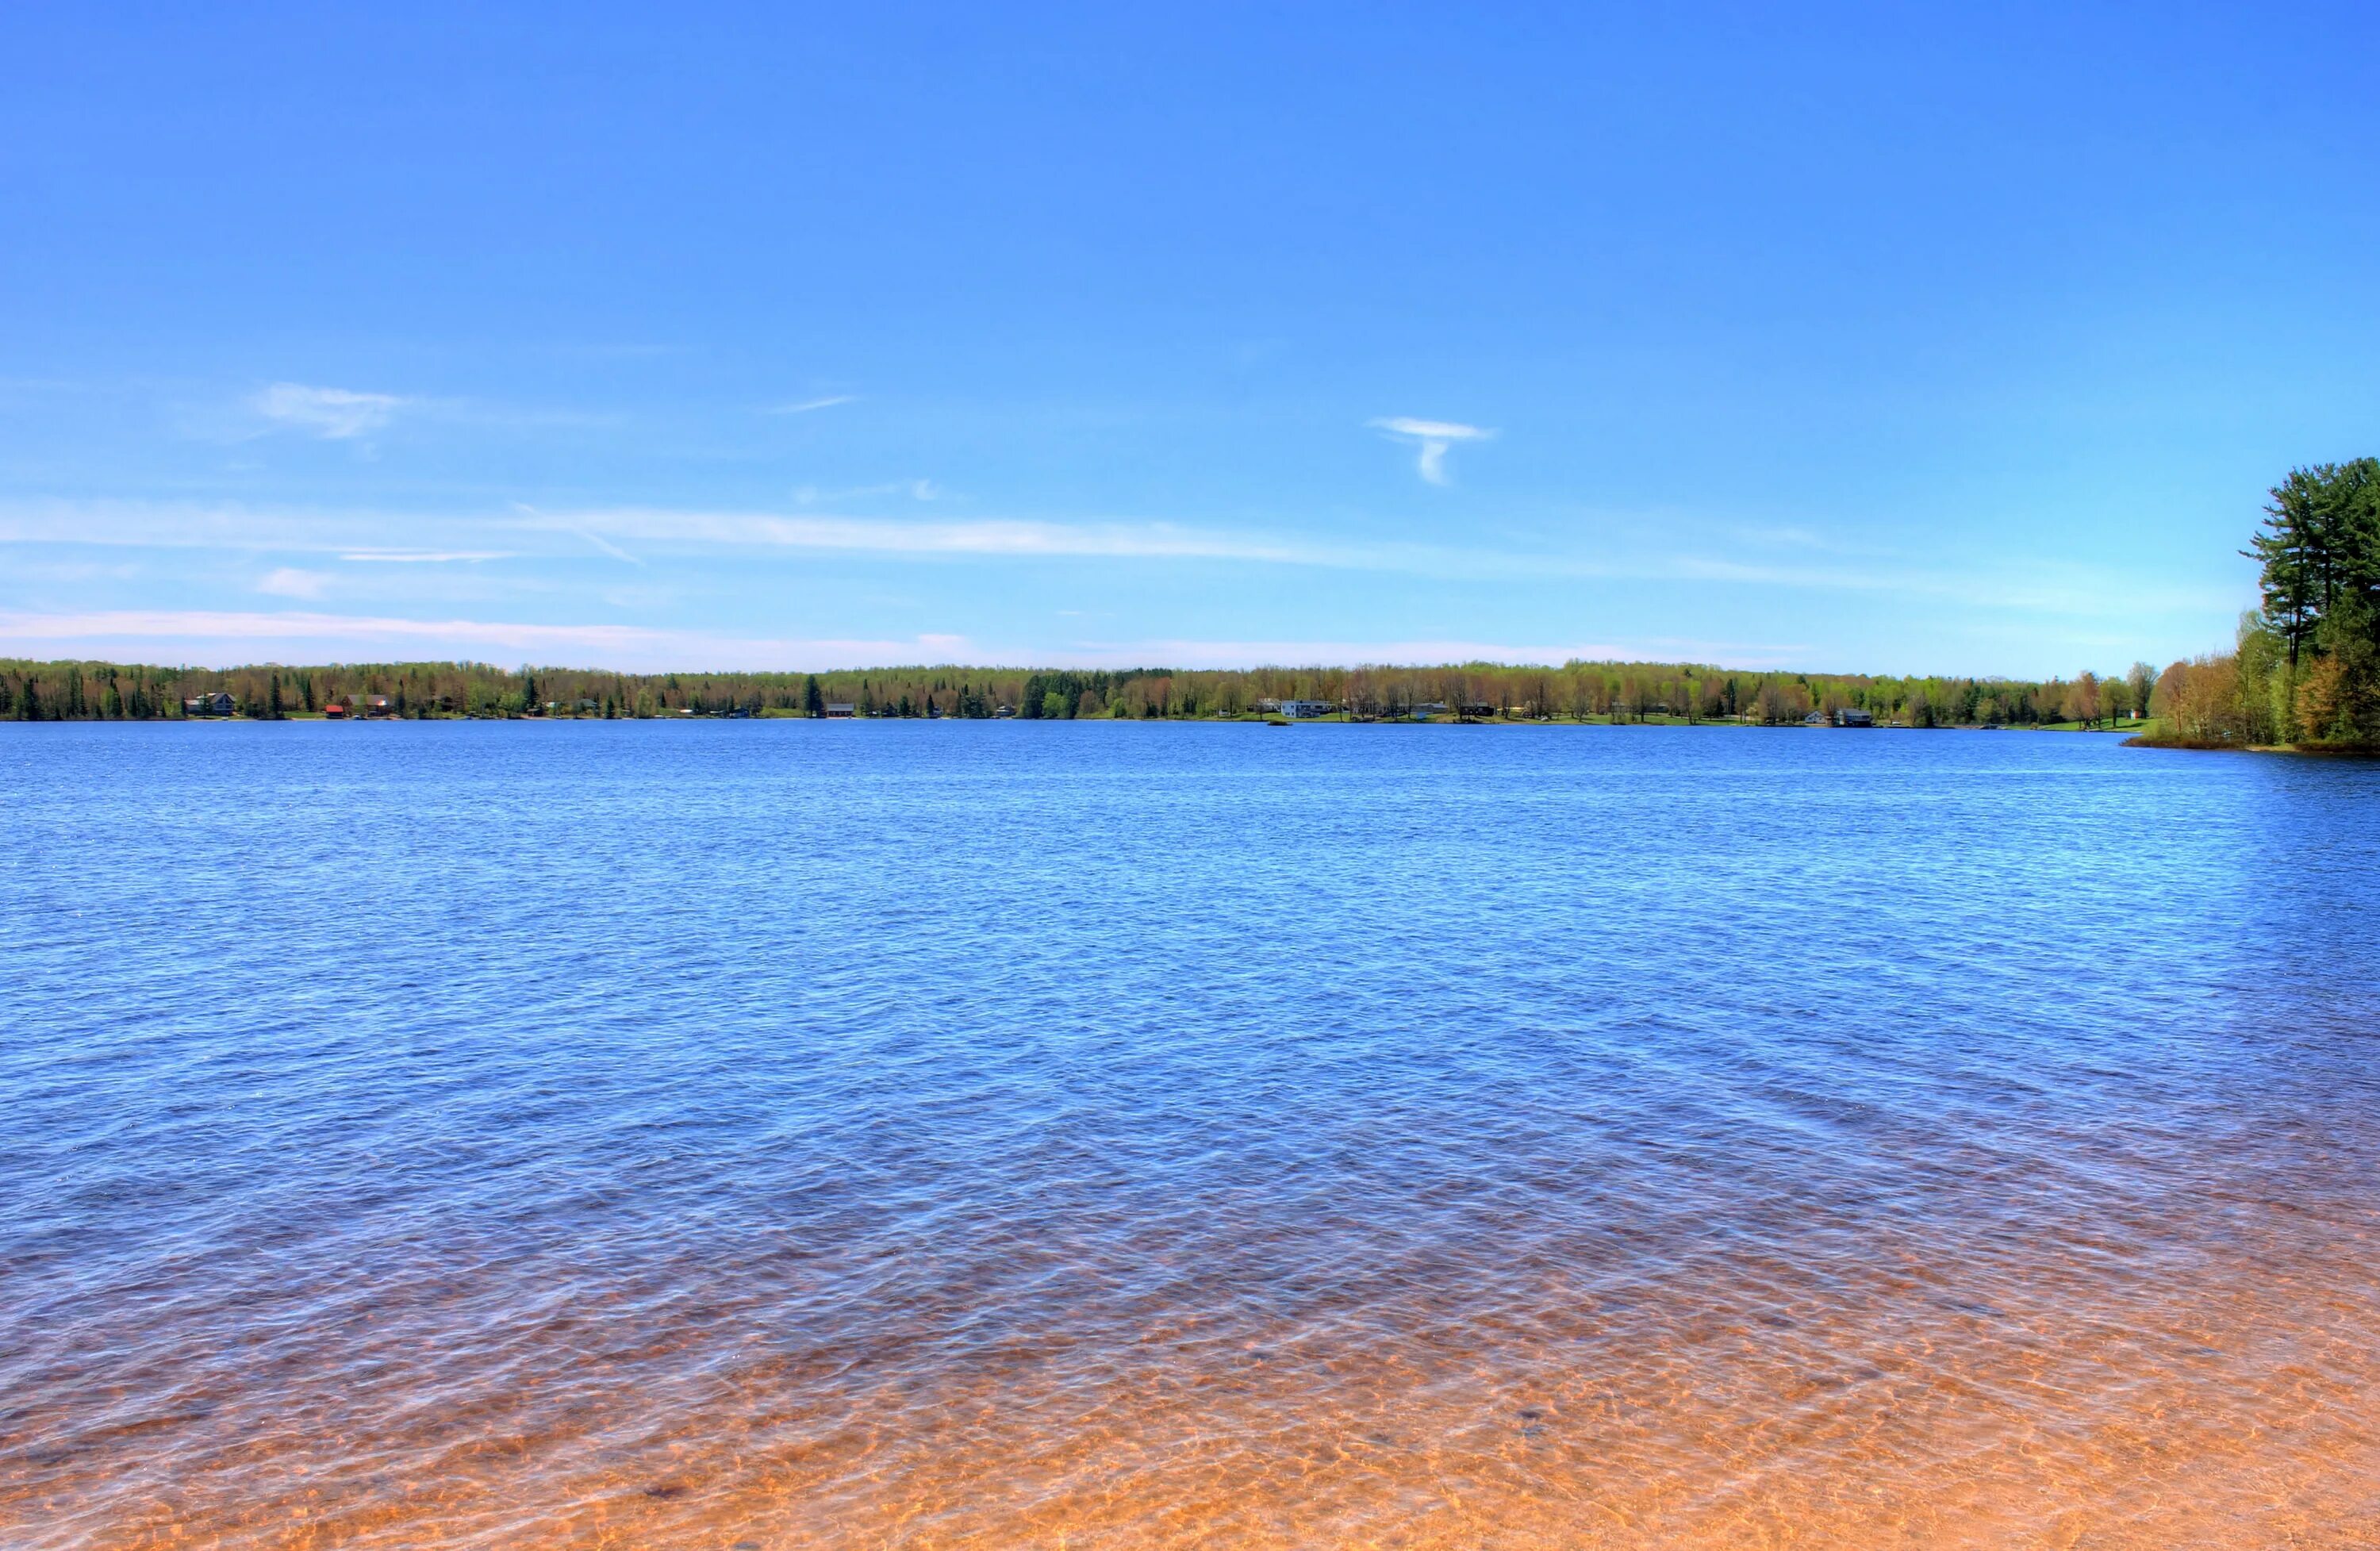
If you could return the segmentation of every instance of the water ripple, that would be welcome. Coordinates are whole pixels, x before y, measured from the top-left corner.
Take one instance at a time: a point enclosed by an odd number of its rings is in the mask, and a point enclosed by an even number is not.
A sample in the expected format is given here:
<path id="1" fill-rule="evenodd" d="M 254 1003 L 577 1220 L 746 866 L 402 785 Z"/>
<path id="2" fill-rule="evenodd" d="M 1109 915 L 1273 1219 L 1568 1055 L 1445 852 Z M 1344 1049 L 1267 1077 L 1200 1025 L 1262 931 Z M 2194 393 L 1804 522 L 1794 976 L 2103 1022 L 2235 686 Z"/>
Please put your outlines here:
<path id="1" fill-rule="evenodd" d="M 2372 978 L 2380 768 L 2137 752 L 2090 736 L 1760 731 L 768 723 L 0 728 L 0 1528 L 10 1546 L 1041 1545 L 2350 1546 L 2380 1539 L 2380 1116 Z"/>

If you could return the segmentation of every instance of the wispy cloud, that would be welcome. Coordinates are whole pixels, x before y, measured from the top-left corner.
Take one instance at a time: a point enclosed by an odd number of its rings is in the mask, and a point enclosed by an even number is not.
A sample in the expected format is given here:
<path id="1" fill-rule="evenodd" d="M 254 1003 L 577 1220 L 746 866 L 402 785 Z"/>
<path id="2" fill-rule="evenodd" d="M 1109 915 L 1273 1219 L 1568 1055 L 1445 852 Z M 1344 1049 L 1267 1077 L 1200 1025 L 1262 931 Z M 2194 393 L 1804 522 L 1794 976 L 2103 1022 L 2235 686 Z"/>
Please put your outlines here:
<path id="1" fill-rule="evenodd" d="M 1418 546 L 1284 538 L 1158 522 L 1066 523 L 1023 519 L 920 521 L 838 515 L 655 507 L 553 510 L 516 502 L 495 514 L 449 514 L 368 508 L 340 511 L 189 501 L 0 499 L 0 543 L 205 550 L 326 556 L 369 563 L 498 560 L 557 548 L 528 541 L 532 535 L 569 536 L 624 560 L 637 562 L 621 542 L 650 542 L 684 550 L 795 549 L 901 555 L 1061 556 L 1239 560 L 1370 570 L 1441 564 L 1441 552 Z"/>
<path id="2" fill-rule="evenodd" d="M 346 443 L 370 456 L 375 436 L 400 423 L 409 429 L 432 427 L 496 435 L 589 430 L 619 427 L 625 418 L 617 412 L 523 406 L 468 398 L 398 394 L 281 381 L 228 399 L 181 405 L 174 412 L 182 432 L 200 440 L 238 443 L 282 433 Z"/>
<path id="3" fill-rule="evenodd" d="M 632 508 L 562 514 L 543 520 L 591 538 L 601 533 L 670 547 L 783 549 L 906 556 L 1191 560 L 1400 574 L 1483 581 L 1544 581 L 1555 578 L 1694 581 L 1793 591 L 1929 596 L 1964 606 L 2009 609 L 2052 616 L 2103 617 L 2231 611 L 2230 594 L 2181 585 L 2118 588 L 2101 567 L 2033 560 L 1976 569 L 1931 567 L 1886 554 L 1831 563 L 1756 561 L 1669 544 L 1585 551 L 1572 545 L 1512 548 L 1269 535 L 1159 523 L 1065 523 L 993 519 L 945 522 Z"/>
<path id="4" fill-rule="evenodd" d="M 932 479 L 913 479 L 832 490 L 811 486 L 797 487 L 792 493 L 797 504 L 808 505 L 892 496 L 902 496 L 919 502 L 932 502 L 942 498 L 945 493 Z"/>
<path id="5" fill-rule="evenodd" d="M 920 555 L 1184 559 L 1188 558 L 1366 566 L 1352 551 L 1330 546 L 1160 524 L 1074 524 L 994 519 L 957 522 L 924 522 L 763 514 L 630 508 L 540 515 L 529 521 L 567 530 L 662 542 Z"/>
<path id="6" fill-rule="evenodd" d="M 1617 643 L 1523 644 L 1457 638 L 1399 640 L 1157 640 L 1091 648 L 1100 663 L 1159 662 L 1171 666 L 1226 668 L 1264 666 L 1429 665 L 1479 661 L 1556 665 L 1573 659 L 1603 660 L 1628 657 L 1627 648 Z"/>
<path id="7" fill-rule="evenodd" d="M 1412 667 L 1481 662 L 1553 667 L 1571 660 L 1711 661 L 1754 670 L 1805 664 L 1811 649 L 1804 646 L 1646 637 L 1550 644 L 1449 637 L 1439 638 L 1327 640 L 1257 639 L 1165 639 L 1082 646 L 1073 654 L 1060 653 L 1052 666 L 1131 666 L 1155 663 L 1189 668 L 1340 666 Z"/>
<path id="8" fill-rule="evenodd" d="M 837 394 L 776 404 L 764 407 L 762 413 L 780 416 L 800 415 L 854 402 L 857 395 Z"/>
<path id="9" fill-rule="evenodd" d="M 357 549 L 343 551 L 338 555 L 342 562 L 377 563 L 480 563 L 516 558 L 514 551 L 447 551 L 378 549 Z"/>
<path id="10" fill-rule="evenodd" d="M 254 411 L 273 428 L 298 430 L 327 440 L 353 440 L 383 428 L 411 401 L 396 395 L 289 382 L 276 382 L 261 391 L 250 402 Z"/>
<path id="11" fill-rule="evenodd" d="M 15 648 L 9 655 L 73 655 L 112 648 L 128 660 L 149 658 L 225 666 L 261 660 L 322 660 L 359 649 L 414 651 L 439 658 L 481 654 L 545 654 L 543 660 L 630 670 L 817 669 L 965 660 L 981 657 L 963 634 L 933 634 L 885 638 L 804 638 L 753 636 L 605 624 L 555 624 L 455 619 L 430 620 L 303 612 L 126 611 L 69 613 L 0 611 L 0 641 Z"/>
<path id="12" fill-rule="evenodd" d="M 0 611 L 0 641 L 34 656 L 68 655 L 115 644 L 125 655 L 225 665 L 263 660 L 299 660 L 363 649 L 417 651 L 441 657 L 492 654 L 540 656 L 542 660 L 628 670 L 816 669 L 941 662 L 1097 667 L 1147 665 L 1244 668 L 1268 664 L 1405 665 L 1488 661 L 1555 665 L 1572 659 L 1676 659 L 1682 643 L 1614 640 L 1547 644 L 1463 638 L 1200 640 L 1186 638 L 1096 642 L 1021 650 L 985 646 L 958 632 L 881 638 L 806 638 L 755 636 L 607 624 L 552 624 L 458 619 L 426 620 L 299 612 L 124 611 L 57 614 Z M 1709 645 L 1709 653 L 1746 666 L 1794 648 Z"/>
<path id="13" fill-rule="evenodd" d="M 451 520 L 414 514 L 251 507 L 236 502 L 121 499 L 79 500 L 41 498 L 0 501 L 0 543 L 211 550 L 316 554 L 404 547 L 381 542 L 391 535 L 413 536 L 452 525 Z"/>
<path id="14" fill-rule="evenodd" d="M 563 526 L 565 530 L 575 534 L 604 554 L 626 563 L 642 566 L 645 563 L 634 554 L 584 526 L 565 522 Z"/>
<path id="15" fill-rule="evenodd" d="M 69 613 L 0 612 L 0 640 L 173 637 L 226 641 L 262 642 L 298 638 L 345 640 L 400 638 L 444 640 L 469 646 L 635 645 L 665 632 L 626 625 L 572 625 L 343 615 L 310 612 L 152 611 L 128 610 Z"/>
<path id="16" fill-rule="evenodd" d="M 1445 467 L 1446 454 L 1454 443 L 1489 440 L 1498 433 L 1493 430 L 1459 423 L 1402 417 L 1373 418 L 1368 424 L 1394 439 L 1418 447 L 1416 471 L 1426 482 L 1442 486 L 1449 482 Z"/>
<path id="17" fill-rule="evenodd" d="M 578 518 L 566 515 L 548 515 L 524 503 L 515 502 L 513 506 L 530 525 L 572 534 L 601 551 L 624 563 L 642 567 L 643 561 L 591 529 Z"/>
<path id="18" fill-rule="evenodd" d="M 565 538 L 638 567 L 657 551 L 674 560 L 741 551 L 789 551 L 927 559 L 1097 560 L 1301 567 L 1504 583 L 1577 579 L 1680 581 L 1802 592 L 1929 597 L 1953 605 L 2076 619 L 2230 617 L 2241 604 L 2239 588 L 2182 582 L 2139 585 L 2106 565 L 2034 558 L 1974 557 L 1970 563 L 1920 562 L 1903 554 L 1791 542 L 1769 553 L 1720 528 L 1690 539 L 1691 524 L 1678 515 L 1604 515 L 1611 540 L 1591 549 L 1573 542 L 1451 544 L 1198 527 L 1150 521 L 1060 522 L 1025 519 L 917 520 L 822 514 L 650 508 L 547 511 L 516 504 L 504 515 L 363 511 L 264 510 L 195 502 L 0 501 L 0 543 L 213 550 L 271 555 L 274 563 L 304 557 L 492 559 L 521 553 L 561 556 Z M 1660 542 L 1631 541 L 1658 532 Z"/>
<path id="19" fill-rule="evenodd" d="M 325 574 L 291 567 L 281 567 L 271 572 L 256 583 L 256 590 L 266 594 L 306 600 L 319 599 L 331 577 Z"/>

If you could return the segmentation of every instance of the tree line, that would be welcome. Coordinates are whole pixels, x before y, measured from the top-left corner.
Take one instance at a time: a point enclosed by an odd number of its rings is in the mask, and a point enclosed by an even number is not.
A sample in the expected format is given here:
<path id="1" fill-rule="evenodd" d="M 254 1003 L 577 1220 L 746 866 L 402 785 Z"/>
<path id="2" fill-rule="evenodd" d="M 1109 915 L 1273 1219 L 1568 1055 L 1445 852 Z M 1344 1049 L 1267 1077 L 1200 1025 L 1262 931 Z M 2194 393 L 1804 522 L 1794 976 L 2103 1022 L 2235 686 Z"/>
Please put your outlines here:
<path id="1" fill-rule="evenodd" d="M 2151 741 L 2198 745 L 2279 745 L 2365 749 L 2380 747 L 2380 458 L 2298 467 L 2270 491 L 2262 523 L 2242 554 L 2260 563 L 2260 607 L 2241 616 L 2233 650 L 2176 662 L 2162 674 L 2154 695 L 2162 724 Z"/>
<path id="2" fill-rule="evenodd" d="M 1759 672 L 1691 663 L 1572 660 L 1558 667 L 1475 662 L 1433 666 L 1265 667 L 1247 670 L 1040 670 L 927 665 L 834 672 L 628 674 L 590 670 L 456 662 L 248 666 L 220 670 L 92 661 L 0 660 L 0 721 L 147 721 L 228 713 L 260 721 L 338 711 L 413 719 L 724 715 L 994 718 L 1031 720 L 1228 718 L 1257 715 L 1283 700 L 1320 701 L 1354 716 L 1634 721 L 1678 720 L 1784 724 L 1852 709 L 1908 727 L 2095 725 L 2155 716 L 2151 741 L 2192 745 L 2380 748 L 2380 458 L 2296 467 L 2274 489 L 2245 555 L 2260 563 L 2260 607 L 2242 615 L 2232 650 L 2175 662 L 2159 674 L 2137 661 L 2125 673 L 2046 680 Z"/>
<path id="3" fill-rule="evenodd" d="M 589 670 L 460 662 L 249 666 L 219 670 L 103 662 L 0 660 L 0 721 L 161 720 L 214 713 L 211 697 L 228 696 L 233 715 L 264 721 L 339 711 L 407 719 L 557 717 L 643 718 L 691 715 L 822 716 L 842 711 L 865 718 L 1196 719 L 1257 716 L 1281 700 L 1321 701 L 1354 716 L 1631 722 L 1676 720 L 1785 724 L 1849 709 L 1914 727 L 2107 723 L 2145 713 L 2156 677 L 2144 663 L 2123 673 L 2032 682 L 1994 677 L 1911 677 L 1731 670 L 1708 664 L 1573 660 L 1556 667 L 1477 662 L 1435 666 L 1265 667 L 1247 670 L 1104 670 L 893 667 L 843 672 L 627 674 Z"/>

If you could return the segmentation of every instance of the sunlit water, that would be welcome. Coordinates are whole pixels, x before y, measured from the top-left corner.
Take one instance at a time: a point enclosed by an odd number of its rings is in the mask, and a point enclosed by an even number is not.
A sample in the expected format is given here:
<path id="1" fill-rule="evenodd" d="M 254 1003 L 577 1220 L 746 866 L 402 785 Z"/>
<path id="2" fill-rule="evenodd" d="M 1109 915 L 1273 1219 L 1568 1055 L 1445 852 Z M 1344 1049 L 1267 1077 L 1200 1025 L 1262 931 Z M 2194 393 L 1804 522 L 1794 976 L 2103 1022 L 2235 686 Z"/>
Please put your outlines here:
<path id="1" fill-rule="evenodd" d="M 11 1546 L 2344 1546 L 2380 1544 L 2380 765 L 2131 751 L 2101 735 L 1695 730 L 714 722 L 685 724 L 6 726 L 0 736 L 0 1542 Z"/>

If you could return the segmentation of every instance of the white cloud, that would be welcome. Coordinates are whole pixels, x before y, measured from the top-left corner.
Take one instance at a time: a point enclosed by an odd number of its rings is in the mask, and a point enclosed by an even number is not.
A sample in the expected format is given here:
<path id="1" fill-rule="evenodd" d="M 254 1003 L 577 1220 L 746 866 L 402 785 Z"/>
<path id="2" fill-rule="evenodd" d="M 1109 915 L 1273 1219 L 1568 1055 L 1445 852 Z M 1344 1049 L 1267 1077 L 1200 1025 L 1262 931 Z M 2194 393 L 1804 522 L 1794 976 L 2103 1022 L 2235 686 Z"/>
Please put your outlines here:
<path id="1" fill-rule="evenodd" d="M 940 500 L 945 493 L 932 479 L 910 479 L 834 490 L 807 485 L 795 488 L 791 494 L 797 504 L 811 505 L 845 501 L 900 495 L 920 502 Z"/>
<path id="2" fill-rule="evenodd" d="M 514 552 L 496 551 L 434 551 L 383 549 L 358 549 L 341 552 L 338 558 L 344 562 L 381 563 L 479 563 L 515 558 Z"/>
<path id="3" fill-rule="evenodd" d="M 304 431 L 327 440 L 351 440 L 385 427 L 408 400 L 395 395 L 279 382 L 266 388 L 250 400 L 255 412 L 277 427 Z"/>
<path id="4" fill-rule="evenodd" d="M 1416 468 L 1424 481 L 1441 486 L 1448 483 L 1444 457 L 1454 443 L 1493 439 L 1496 430 L 1460 423 L 1422 419 L 1407 417 L 1390 417 L 1372 419 L 1368 424 L 1397 440 L 1418 446 Z"/>
<path id="5" fill-rule="evenodd" d="M 675 550 L 789 549 L 902 555 L 1065 556 L 1244 561 L 1367 570 L 1422 568 L 1438 575 L 1454 555 L 1423 546 L 1281 538 L 1159 522 L 1065 523 L 1011 518 L 928 522 L 845 515 L 653 507 L 551 511 L 514 502 L 501 514 L 461 515 L 385 509 L 253 508 L 232 503 L 0 498 L 0 543 L 225 551 L 386 563 L 488 561 L 561 552 L 565 536 L 622 559 L 635 561 L 617 540 L 650 541 Z M 893 489 L 920 493 L 907 481 Z"/>
<path id="6" fill-rule="evenodd" d="M 569 524 L 565 522 L 564 526 L 565 531 L 572 532 L 603 553 L 613 558 L 633 565 L 642 566 L 645 562 L 609 539 L 581 525 Z"/>
<path id="7" fill-rule="evenodd" d="M 455 619 L 421 620 L 301 612 L 127 611 L 54 614 L 0 611 L 0 642 L 19 648 L 7 654 L 43 657 L 85 655 L 94 651 L 123 660 L 165 660 L 223 666 L 263 660 L 332 660 L 364 650 L 441 659 L 543 654 L 543 660 L 630 671 L 803 670 L 955 660 L 976 656 L 966 636 L 944 633 L 883 639 L 742 637 L 717 633 L 599 624 L 563 624 Z"/>
<path id="8" fill-rule="evenodd" d="M 570 515 L 550 515 L 525 503 L 515 502 L 512 508 L 528 521 L 528 526 L 561 531 L 574 535 L 602 552 L 622 562 L 641 567 L 643 561 L 589 528 L 582 523 Z"/>
<path id="9" fill-rule="evenodd" d="M 2076 562 L 1975 556 L 1963 563 L 1925 564 L 1892 551 L 1789 550 L 1767 555 L 1724 530 L 1688 537 L 1690 523 L 1674 514 L 1599 514 L 1610 539 L 1594 550 L 1563 540 L 1519 547 L 1254 532 L 1155 522 L 1055 522 L 1024 519 L 925 521 L 835 515 L 650 508 L 541 512 L 517 504 L 502 515 L 374 510 L 253 509 L 225 503 L 0 499 L 0 544 L 224 551 L 269 556 L 267 565 L 304 557 L 465 561 L 523 554 L 558 556 L 583 544 L 638 566 L 660 553 L 678 562 L 741 551 L 789 551 L 932 559 L 986 558 L 1192 562 L 1419 576 L 1446 580 L 1541 582 L 1555 578 L 1678 581 L 1798 592 L 1929 596 L 1957 606 L 2097 621 L 2231 619 L 2252 597 L 2252 588 L 2178 579 L 2138 582 L 2119 567 Z"/>
<path id="10" fill-rule="evenodd" d="M 842 516 L 795 516 L 768 514 L 626 508 L 607 511 L 541 515 L 525 520 L 534 526 L 652 541 L 916 555 L 1127 558 L 1192 558 L 1365 566 L 1336 547 L 1269 540 L 1256 537 L 1160 524 L 1072 524 L 998 519 L 955 522 L 882 521 Z"/>
<path id="11" fill-rule="evenodd" d="M 804 414 L 853 402 L 856 395 L 840 394 L 779 404 L 764 407 L 762 413 L 781 416 Z"/>
<path id="12" fill-rule="evenodd" d="M 1477 662 L 1554 667 L 1568 661 L 1714 661 L 1750 671 L 1806 661 L 1812 648 L 1802 646 L 1643 637 L 1633 639 L 1537 644 L 1462 638 L 1424 638 L 1378 640 L 1218 640 L 1177 639 L 1087 647 L 1075 655 L 1058 654 L 1051 666 L 1120 666 L 1153 664 L 1189 668 L 1230 668 L 1321 666 L 1423 667 Z"/>
<path id="13" fill-rule="evenodd" d="M 1608 660 L 1650 656 L 1615 643 L 1536 645 L 1461 639 L 1421 639 L 1378 641 L 1203 640 L 1175 639 L 1099 648 L 1099 660 L 1121 665 L 1146 661 L 1183 667 L 1235 668 L 1323 665 L 1422 666 L 1480 661 L 1555 665 L 1574 659 Z"/>
<path id="14" fill-rule="evenodd" d="M 290 567 L 281 567 L 271 572 L 256 584 L 256 590 L 266 594 L 308 600 L 320 599 L 325 584 L 331 579 L 326 574 Z"/>
<path id="15" fill-rule="evenodd" d="M 625 671 L 773 670 L 793 671 L 943 662 L 1097 667 L 1160 665 L 1228 668 L 1309 664 L 1430 665 L 1475 661 L 1556 665 L 1569 659 L 1674 660 L 1687 643 L 1658 641 L 1533 644 L 1455 638 L 1389 640 L 1219 640 L 1174 639 L 1077 643 L 1056 649 L 985 647 L 962 633 L 933 633 L 878 639 L 747 637 L 708 632 L 603 624 L 565 624 L 456 619 L 425 620 L 304 612 L 122 611 L 49 614 L 0 611 L 0 641 L 33 657 L 82 655 L 97 649 L 124 660 L 169 660 L 224 666 L 263 660 L 333 660 L 365 650 L 397 657 L 521 659 Z M 1724 655 L 1747 667 L 1793 648 L 1696 643 L 1685 655 Z"/>

